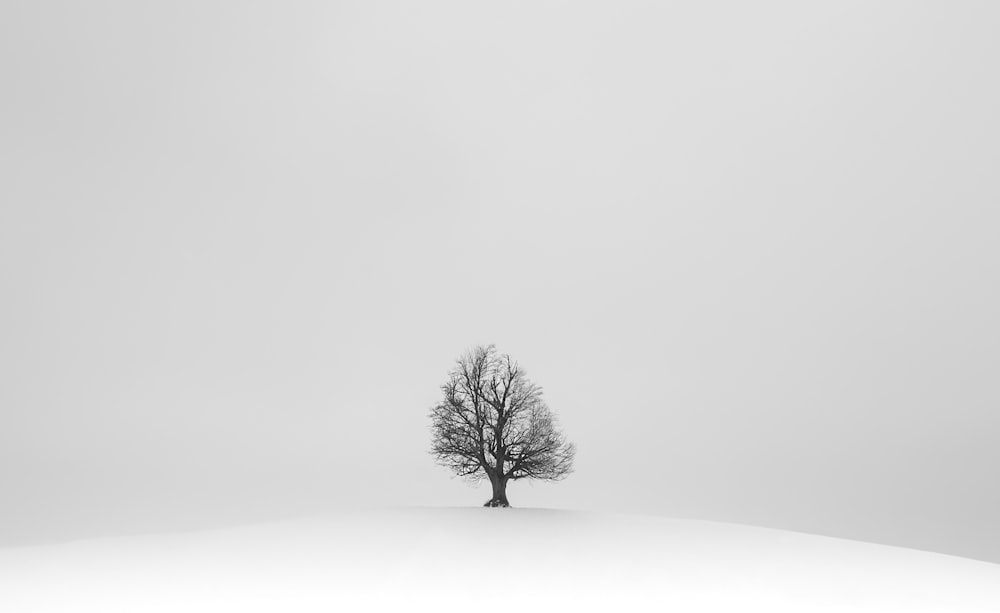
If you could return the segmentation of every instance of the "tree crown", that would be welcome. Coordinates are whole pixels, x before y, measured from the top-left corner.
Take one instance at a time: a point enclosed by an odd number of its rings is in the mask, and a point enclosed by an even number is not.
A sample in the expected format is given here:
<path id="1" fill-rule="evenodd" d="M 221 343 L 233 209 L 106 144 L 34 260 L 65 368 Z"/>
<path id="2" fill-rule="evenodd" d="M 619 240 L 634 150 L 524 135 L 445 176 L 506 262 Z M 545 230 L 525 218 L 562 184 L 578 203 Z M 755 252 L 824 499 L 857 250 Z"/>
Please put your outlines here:
<path id="1" fill-rule="evenodd" d="M 489 478 L 494 483 L 527 478 L 558 481 L 571 473 L 575 450 L 574 444 L 567 442 L 556 426 L 554 416 L 542 398 L 542 389 L 530 381 L 521 367 L 508 355 L 499 353 L 493 345 L 476 347 L 460 356 L 442 388 L 443 398 L 431 411 L 433 443 L 432 452 L 438 462 L 461 476 L 473 479 Z"/>

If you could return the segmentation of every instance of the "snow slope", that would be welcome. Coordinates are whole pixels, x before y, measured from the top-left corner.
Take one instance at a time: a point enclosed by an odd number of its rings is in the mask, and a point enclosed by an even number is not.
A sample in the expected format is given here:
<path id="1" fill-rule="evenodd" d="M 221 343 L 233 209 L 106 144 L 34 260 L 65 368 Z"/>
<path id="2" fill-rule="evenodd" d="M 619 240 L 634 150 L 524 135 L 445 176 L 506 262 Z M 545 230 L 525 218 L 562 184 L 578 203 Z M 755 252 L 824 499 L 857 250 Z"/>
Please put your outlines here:
<path id="1" fill-rule="evenodd" d="M 759 611 L 768 613 L 822 611 L 923 612 L 1000 611 L 1000 565 L 931 553 L 816 536 L 728 524 L 654 517 L 527 509 L 437 509 L 413 508 L 350 513 L 212 531 L 114 538 L 0 550 L 0 612 L 17 613 L 48 611 L 97 612 L 198 611 L 468 611 L 473 610 L 546 611 Z"/>

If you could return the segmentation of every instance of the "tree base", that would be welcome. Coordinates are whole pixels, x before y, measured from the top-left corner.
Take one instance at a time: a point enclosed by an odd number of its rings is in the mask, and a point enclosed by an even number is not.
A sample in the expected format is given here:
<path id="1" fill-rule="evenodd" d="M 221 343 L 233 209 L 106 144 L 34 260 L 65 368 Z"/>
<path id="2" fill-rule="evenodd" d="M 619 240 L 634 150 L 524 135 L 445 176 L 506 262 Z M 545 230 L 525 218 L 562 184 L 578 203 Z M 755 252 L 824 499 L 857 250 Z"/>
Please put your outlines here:
<path id="1" fill-rule="evenodd" d="M 497 499 L 492 499 L 488 501 L 482 506 L 487 507 L 495 507 L 493 508 L 499 507 L 506 508 L 510 507 L 509 503 L 505 500 Z"/>

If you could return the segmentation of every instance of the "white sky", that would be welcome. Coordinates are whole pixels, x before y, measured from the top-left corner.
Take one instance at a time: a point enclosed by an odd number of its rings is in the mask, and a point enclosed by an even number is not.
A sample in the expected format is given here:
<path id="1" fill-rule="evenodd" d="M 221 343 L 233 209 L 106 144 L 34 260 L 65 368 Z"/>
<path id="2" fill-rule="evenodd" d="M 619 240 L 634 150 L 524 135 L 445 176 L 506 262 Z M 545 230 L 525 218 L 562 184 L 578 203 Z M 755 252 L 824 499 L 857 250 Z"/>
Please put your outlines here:
<path id="1" fill-rule="evenodd" d="M 557 486 L 511 486 L 514 505 L 621 509 L 746 522 L 921 547 L 1000 561 L 999 326 L 1000 118 L 1000 9 L 994 2 L 508 3 L 7 2 L 0 11 L 0 543 L 255 518 L 351 504 L 479 504 L 489 496 L 452 479 L 430 459 L 427 411 L 455 358 L 471 344 L 493 342 L 525 365 L 579 448 L 576 474 Z"/>

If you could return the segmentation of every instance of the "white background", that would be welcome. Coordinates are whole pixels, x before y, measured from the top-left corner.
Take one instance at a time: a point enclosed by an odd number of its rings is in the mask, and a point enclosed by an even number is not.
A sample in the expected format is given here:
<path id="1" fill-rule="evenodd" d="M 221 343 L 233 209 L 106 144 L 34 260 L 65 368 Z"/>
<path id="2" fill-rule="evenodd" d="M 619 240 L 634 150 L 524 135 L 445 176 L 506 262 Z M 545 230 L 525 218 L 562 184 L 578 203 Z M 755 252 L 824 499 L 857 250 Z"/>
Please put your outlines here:
<path id="1" fill-rule="evenodd" d="M 578 451 L 577 472 L 560 485 L 511 486 L 513 505 L 637 511 L 743 522 L 930 549 L 1000 561 L 999 328 L 1000 7 L 992 2 L 355 2 L 4 2 L 0 14 L 0 543 L 29 543 L 92 535 L 233 523 L 355 505 L 478 505 L 489 496 L 448 477 L 430 458 L 427 412 L 456 356 L 474 343 L 492 343 L 517 358 L 540 385 Z"/>

